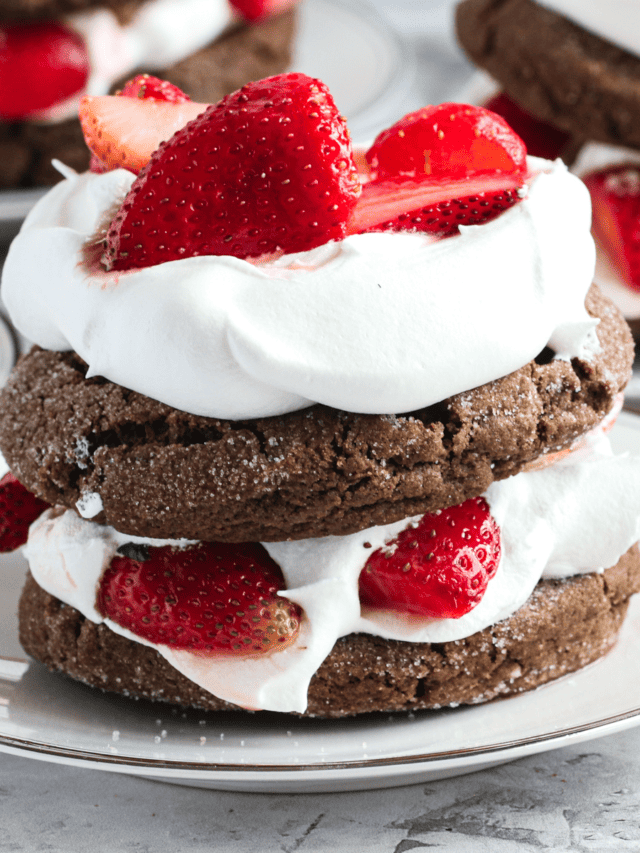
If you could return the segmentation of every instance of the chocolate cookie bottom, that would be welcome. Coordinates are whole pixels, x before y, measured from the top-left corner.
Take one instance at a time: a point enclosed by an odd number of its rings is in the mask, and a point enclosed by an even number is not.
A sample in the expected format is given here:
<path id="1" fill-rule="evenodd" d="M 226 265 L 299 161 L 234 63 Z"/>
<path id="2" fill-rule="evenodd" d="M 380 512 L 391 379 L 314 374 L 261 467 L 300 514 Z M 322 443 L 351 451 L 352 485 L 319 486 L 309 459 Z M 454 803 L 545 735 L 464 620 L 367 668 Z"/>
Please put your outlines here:
<path id="1" fill-rule="evenodd" d="M 527 691 L 588 665 L 608 652 L 615 643 L 632 594 L 640 590 L 640 552 L 635 545 L 611 568 L 602 573 L 540 582 L 527 602 L 509 618 L 463 640 L 438 644 L 405 643 L 359 634 L 340 639 L 311 681 L 306 716 L 339 717 L 377 711 L 392 712 L 481 703 L 498 697 Z M 20 639 L 25 650 L 50 668 L 107 691 L 208 710 L 238 710 L 233 706 L 206 692 L 180 674 L 154 650 L 117 635 L 104 625 L 96 625 L 40 588 L 30 575 L 19 603 Z"/>

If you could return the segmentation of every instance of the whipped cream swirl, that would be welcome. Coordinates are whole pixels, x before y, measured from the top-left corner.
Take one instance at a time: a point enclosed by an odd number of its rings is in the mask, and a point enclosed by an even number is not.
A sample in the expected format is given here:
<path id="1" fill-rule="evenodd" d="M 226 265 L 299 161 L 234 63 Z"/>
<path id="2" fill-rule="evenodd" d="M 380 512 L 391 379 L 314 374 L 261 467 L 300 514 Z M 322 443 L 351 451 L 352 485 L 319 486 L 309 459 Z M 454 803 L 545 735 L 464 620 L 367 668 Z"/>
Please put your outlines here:
<path id="1" fill-rule="evenodd" d="M 11 248 L 3 272 L 3 297 L 16 327 L 29 339 L 50 350 L 75 350 L 89 365 L 89 376 L 99 375 L 179 409 L 198 415 L 236 419 L 282 414 L 318 403 L 361 413 L 399 413 L 421 408 L 505 375 L 525 365 L 549 343 L 560 357 L 587 357 L 598 348 L 594 320 L 587 315 L 583 301 L 592 280 L 595 252 L 590 232 L 590 205 L 586 187 L 561 164 L 531 159 L 530 166 L 539 173 L 530 182 L 526 198 L 490 223 L 462 228 L 462 234 L 440 241 L 415 233 L 377 233 L 360 235 L 260 264 L 225 256 L 194 257 L 137 270 L 110 273 L 87 260 L 86 243 L 108 220 L 134 179 L 126 170 L 72 176 L 52 189 L 31 212 Z"/>
<path id="2" fill-rule="evenodd" d="M 509 616 L 525 603 L 540 577 L 560 577 L 601 570 L 612 565 L 640 536 L 640 457 L 613 457 L 608 440 L 600 433 L 590 437 L 586 446 L 550 467 L 538 471 L 524 472 L 492 485 L 485 495 L 501 531 L 503 556 L 481 602 L 460 619 L 430 619 L 362 608 L 358 596 L 358 577 L 371 551 L 381 547 L 417 519 L 409 519 L 346 536 L 263 544 L 282 570 L 287 585 L 282 594 L 301 605 L 304 612 L 300 634 L 291 646 L 263 657 L 205 657 L 143 640 L 110 620 L 104 620 L 94 605 L 100 577 L 120 545 L 127 541 L 165 543 L 125 536 L 108 527 L 82 520 L 72 511 L 49 511 L 32 525 L 25 553 L 37 583 L 51 594 L 80 611 L 87 618 L 137 642 L 152 646 L 177 670 L 212 694 L 248 708 L 287 712 L 304 712 L 310 679 L 341 636 L 359 632 L 410 642 L 445 642 L 465 638 Z"/>

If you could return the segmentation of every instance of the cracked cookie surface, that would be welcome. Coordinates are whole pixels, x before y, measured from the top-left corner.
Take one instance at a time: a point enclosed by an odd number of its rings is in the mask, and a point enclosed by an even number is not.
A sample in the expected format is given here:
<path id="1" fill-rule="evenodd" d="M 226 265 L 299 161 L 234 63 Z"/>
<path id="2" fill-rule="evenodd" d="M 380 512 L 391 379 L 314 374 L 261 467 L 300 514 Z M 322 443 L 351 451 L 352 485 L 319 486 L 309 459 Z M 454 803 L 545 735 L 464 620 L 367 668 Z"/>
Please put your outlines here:
<path id="1" fill-rule="evenodd" d="M 473 62 L 493 76 L 513 99 L 532 114 L 573 134 L 580 138 L 640 148 L 640 59 L 531 0 L 464 0 L 457 6 L 456 19 L 458 39 Z"/>
<path id="2" fill-rule="evenodd" d="M 231 422 L 187 414 L 100 378 L 85 379 L 86 366 L 77 355 L 35 349 L 21 359 L 0 396 L 0 446 L 14 474 L 30 489 L 51 504 L 75 508 L 79 499 L 98 494 L 104 509 L 92 520 L 138 536 L 226 541 L 272 541 L 344 534 L 455 504 L 483 492 L 494 481 L 514 474 L 541 455 L 569 446 L 606 416 L 630 375 L 634 352 L 630 334 L 618 310 L 593 286 L 587 300 L 587 309 L 601 320 L 597 333 L 603 350 L 590 361 L 551 360 L 548 352 L 514 373 L 419 412 L 400 415 L 359 415 L 317 406 L 282 416 Z"/>
<path id="3" fill-rule="evenodd" d="M 640 553 L 635 545 L 611 568 L 601 574 L 589 574 L 558 581 L 540 581 L 529 600 L 509 618 L 463 640 L 438 644 L 403 643 L 360 634 L 342 637 L 311 680 L 307 716 L 338 717 L 374 711 L 401 711 L 478 703 L 532 689 L 591 663 L 612 649 L 626 613 L 629 597 L 640 588 Z M 104 690 L 210 710 L 234 710 L 234 706 L 214 697 L 180 674 L 152 649 L 134 642 L 88 620 L 72 607 L 66 606 L 40 588 L 30 575 L 20 601 L 20 640 L 26 651 L 49 667 Z"/>

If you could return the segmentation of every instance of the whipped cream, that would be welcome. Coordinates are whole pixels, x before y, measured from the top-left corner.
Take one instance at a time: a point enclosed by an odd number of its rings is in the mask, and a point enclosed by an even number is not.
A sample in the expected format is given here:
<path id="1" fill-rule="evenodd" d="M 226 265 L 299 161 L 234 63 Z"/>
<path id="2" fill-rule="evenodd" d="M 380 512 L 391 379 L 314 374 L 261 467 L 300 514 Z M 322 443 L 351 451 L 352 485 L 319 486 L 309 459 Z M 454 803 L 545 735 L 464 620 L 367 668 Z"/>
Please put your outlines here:
<path id="1" fill-rule="evenodd" d="M 309 251 L 258 264 L 228 256 L 194 257 L 123 273 L 106 271 L 85 261 L 86 242 L 106 222 L 135 179 L 124 170 L 71 176 L 51 190 L 30 213 L 12 245 L 3 272 L 3 297 L 16 327 L 28 338 L 49 350 L 75 350 L 90 365 L 88 371 L 192 414 L 235 419 L 281 414 L 318 403 L 359 413 L 395 413 L 416 410 L 510 373 L 533 359 L 548 343 L 562 358 L 589 357 L 598 347 L 594 321 L 583 306 L 592 279 L 595 252 L 590 232 L 589 196 L 584 186 L 560 163 L 530 159 L 531 169 L 538 171 L 522 201 L 488 224 L 464 227 L 460 235 L 437 241 L 416 233 L 380 233 L 356 235 Z"/>
<path id="2" fill-rule="evenodd" d="M 369 555 L 416 521 L 418 517 L 340 537 L 263 544 L 281 568 L 286 582 L 285 596 L 301 605 L 304 611 L 300 634 L 290 647 L 258 658 L 207 658 L 145 641 L 100 615 L 94 604 L 100 578 L 119 546 L 129 541 L 168 544 L 119 534 L 111 528 L 80 519 L 73 511 L 50 510 L 32 525 L 25 553 L 37 583 L 51 594 L 79 610 L 87 618 L 137 642 L 152 646 L 179 672 L 220 698 L 249 708 L 303 713 L 310 679 L 341 636 L 357 632 L 412 642 L 445 642 L 464 638 L 508 617 L 526 601 L 540 577 L 564 577 L 578 573 L 596 572 L 614 564 L 640 536 L 640 457 L 612 456 L 608 440 L 601 433 L 591 436 L 585 447 L 547 469 L 522 473 L 492 485 L 484 495 L 501 530 L 503 559 L 482 600 L 471 612 L 458 619 L 429 619 L 361 608 L 358 597 L 358 577 Z"/>
<path id="3" fill-rule="evenodd" d="M 228 0 L 149 0 L 136 12 L 129 24 L 121 25 L 114 13 L 108 9 L 100 8 L 67 16 L 61 21 L 82 36 L 88 52 L 91 72 L 84 90 L 44 111 L 30 117 L 30 120 L 49 122 L 65 120 L 77 114 L 80 98 L 85 95 L 106 95 L 115 83 L 139 68 L 163 69 L 170 66 L 204 47 L 225 30 L 234 17 Z"/>
<path id="4" fill-rule="evenodd" d="M 539 4 L 552 10 L 604 39 L 608 40 L 640 57 L 640 4 L 635 0 L 536 0 Z"/>

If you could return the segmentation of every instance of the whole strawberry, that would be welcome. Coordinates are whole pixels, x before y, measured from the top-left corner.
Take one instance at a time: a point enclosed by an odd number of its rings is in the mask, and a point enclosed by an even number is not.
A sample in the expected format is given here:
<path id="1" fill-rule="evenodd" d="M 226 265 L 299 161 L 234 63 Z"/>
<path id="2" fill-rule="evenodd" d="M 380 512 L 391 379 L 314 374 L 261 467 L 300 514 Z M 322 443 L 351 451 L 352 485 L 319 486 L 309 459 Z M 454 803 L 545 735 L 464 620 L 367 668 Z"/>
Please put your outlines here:
<path id="1" fill-rule="evenodd" d="M 102 614 L 148 641 L 204 655 L 250 655 L 263 654 L 290 644 L 299 632 L 300 608 L 277 593 L 283 585 L 282 575 L 277 565 L 260 545 L 200 543 L 183 550 L 169 547 L 149 548 L 145 554 L 136 553 L 137 548 L 128 556 L 116 556 L 103 575 L 98 595 L 97 607 Z"/>
<path id="2" fill-rule="evenodd" d="M 30 525 L 50 506 L 24 487 L 11 473 L 7 473 L 0 481 L 0 552 L 5 553 L 15 550 L 26 543 Z"/>
<path id="3" fill-rule="evenodd" d="M 501 547 L 499 529 L 484 498 L 475 498 L 440 512 L 426 514 L 416 526 L 405 529 L 391 542 L 371 555 L 360 576 L 360 598 L 362 603 L 375 608 L 390 609 L 431 618 L 459 618 L 475 607 L 484 595 L 488 582 L 496 572 L 501 557 Z"/>
<path id="4" fill-rule="evenodd" d="M 161 145 L 138 177 L 109 228 L 103 262 L 106 268 L 120 270 L 145 267 L 196 255 L 233 255 L 241 259 L 281 251 L 289 253 L 307 250 L 345 235 L 348 220 L 361 189 L 346 127 L 325 84 L 301 74 L 290 73 L 251 83 L 221 100 Z"/>

